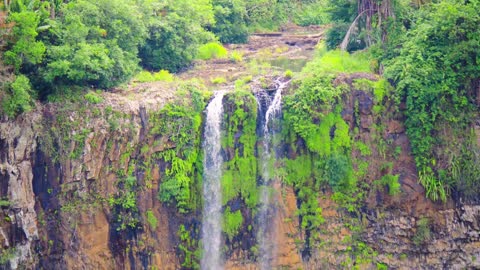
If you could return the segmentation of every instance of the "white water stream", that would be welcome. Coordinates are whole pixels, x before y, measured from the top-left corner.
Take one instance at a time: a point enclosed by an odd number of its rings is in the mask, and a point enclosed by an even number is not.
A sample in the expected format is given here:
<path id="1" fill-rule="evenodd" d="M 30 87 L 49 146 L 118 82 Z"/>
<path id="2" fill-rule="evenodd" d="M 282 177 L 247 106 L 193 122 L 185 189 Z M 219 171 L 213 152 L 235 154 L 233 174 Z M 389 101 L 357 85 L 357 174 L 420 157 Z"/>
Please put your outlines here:
<path id="1" fill-rule="evenodd" d="M 257 233 L 257 239 L 259 246 L 259 261 L 261 270 L 267 270 L 272 268 L 272 262 L 275 258 L 277 253 L 275 224 L 273 223 L 274 219 L 272 215 L 273 204 L 272 197 L 274 192 L 272 192 L 272 183 L 273 179 L 271 173 L 272 158 L 275 158 L 275 146 L 273 140 L 273 136 L 275 132 L 275 119 L 281 116 L 282 90 L 288 85 L 289 81 L 283 82 L 276 80 L 277 89 L 273 98 L 263 95 L 263 101 L 267 107 L 264 120 L 262 127 L 263 143 L 263 150 L 260 156 L 261 172 L 261 176 L 263 180 L 263 184 L 260 188 L 260 207 L 258 217 L 258 223 L 259 227 Z M 259 110 L 263 114 L 262 105 L 262 101 L 258 100 Z"/>
<path id="2" fill-rule="evenodd" d="M 222 242 L 222 232 L 221 221 L 222 215 L 221 211 L 222 205 L 221 182 L 223 159 L 221 153 L 221 127 L 223 115 L 223 107 L 222 103 L 224 92 L 217 92 L 215 96 L 206 109 L 206 124 L 204 134 L 204 140 L 203 144 L 204 156 L 203 194 L 204 200 L 201 237 L 202 239 L 204 252 L 201 261 L 201 269 L 208 270 L 219 270 L 223 268 L 223 259 L 221 254 Z"/>

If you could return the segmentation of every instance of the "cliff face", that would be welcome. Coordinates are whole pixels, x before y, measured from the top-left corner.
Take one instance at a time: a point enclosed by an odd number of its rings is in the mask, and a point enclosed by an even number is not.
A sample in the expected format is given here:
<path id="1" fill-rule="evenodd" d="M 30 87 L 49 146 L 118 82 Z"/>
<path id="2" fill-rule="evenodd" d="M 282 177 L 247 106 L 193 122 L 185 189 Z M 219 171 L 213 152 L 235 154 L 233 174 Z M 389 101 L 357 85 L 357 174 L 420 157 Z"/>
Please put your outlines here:
<path id="1" fill-rule="evenodd" d="M 144 106 L 135 110 L 125 109 L 128 113 L 121 113 L 110 108 L 69 108 L 61 106 L 44 106 L 13 121 L 0 123 L 2 198 L 9 201 L 9 205 L 2 206 L 2 245 L 4 249 L 3 258 L 9 259 L 12 270 L 18 267 L 54 269 L 114 269 L 122 267 L 149 265 L 165 265 L 174 270 L 178 262 L 175 249 L 176 227 L 177 220 L 170 215 L 176 210 L 170 210 L 157 199 L 159 169 L 152 166 L 152 176 L 147 189 L 144 176 L 136 176 L 141 187 L 135 187 L 136 193 L 134 216 L 121 220 L 122 214 L 116 205 L 115 198 L 121 196 L 125 187 L 119 183 L 119 176 L 130 170 L 136 171 L 131 161 L 139 155 L 141 146 L 156 140 L 146 135 L 148 115 Z M 155 228 L 144 226 L 141 230 L 134 223 L 149 210 L 158 218 Z M 151 150 L 151 154 L 172 146 L 167 142 Z M 131 226 L 126 225 L 130 220 Z"/>
<path id="2" fill-rule="evenodd" d="M 12 121 L 1 121 L 0 126 L 0 191 L 2 199 L 0 223 L 1 263 L 6 269 L 26 268 L 61 269 L 185 269 L 198 267 L 201 220 L 201 161 L 202 113 L 209 96 L 202 91 L 181 89 L 176 96 L 168 95 L 172 105 L 166 105 L 165 100 L 149 103 L 123 101 L 113 94 L 104 94 L 105 102 L 99 105 L 86 104 L 45 105 Z M 379 79 L 369 74 L 336 77 L 334 84 L 348 87 L 338 102 L 342 104 L 341 118 L 354 142 L 351 148 L 354 171 L 365 170 L 356 176 L 363 185 L 359 190 L 361 202 L 351 202 L 352 210 L 344 200 L 335 199 L 330 188 L 321 186 L 313 199 L 320 208 L 318 223 L 312 218 L 302 185 L 279 181 L 273 187 L 276 192 L 273 219 L 276 228 L 277 258 L 271 264 L 276 267 L 314 269 L 348 268 L 355 267 L 366 269 L 385 264 L 396 269 L 459 269 L 480 267 L 480 206 L 451 201 L 445 204 L 432 202 L 425 197 L 423 188 L 417 183 L 417 173 L 403 124 L 403 115 L 388 98 L 376 99 L 373 90 L 354 81 L 360 79 L 375 82 Z M 255 269 L 257 254 L 255 227 L 256 184 L 258 180 L 256 127 L 257 113 L 255 97 L 250 93 L 229 93 L 224 100 L 226 138 L 222 144 L 226 162 L 225 172 L 232 177 L 223 179 L 225 198 L 223 210 L 242 214 L 242 224 L 225 231 L 226 247 L 226 269 Z M 308 141 L 297 138 L 281 147 L 277 154 L 276 171 L 289 162 L 284 159 L 295 160 L 307 153 Z M 376 181 L 387 175 L 398 176 L 401 193 L 389 193 L 394 187 Z M 337 134 L 335 128 L 329 132 L 332 142 Z M 177 187 L 179 175 L 185 184 Z M 314 153 L 309 153 L 309 158 L 315 160 Z"/>
<path id="3" fill-rule="evenodd" d="M 15 122 L 2 123 L 0 126 L 0 147 L 1 151 L 0 158 L 0 174 L 1 186 L 2 210 L 1 228 L 0 233 L 3 247 L 9 249 L 16 248 L 16 256 L 12 259 L 11 264 L 12 268 L 24 264 L 31 266 L 33 262 L 31 260 L 36 242 L 39 238 L 37 222 L 37 214 L 35 210 L 35 195 L 33 191 L 34 165 L 35 152 L 37 147 L 35 130 L 34 127 L 40 120 L 38 115 L 32 114 L 24 119 L 19 119 Z M 3 251 L 6 255 L 11 254 L 11 251 Z"/>

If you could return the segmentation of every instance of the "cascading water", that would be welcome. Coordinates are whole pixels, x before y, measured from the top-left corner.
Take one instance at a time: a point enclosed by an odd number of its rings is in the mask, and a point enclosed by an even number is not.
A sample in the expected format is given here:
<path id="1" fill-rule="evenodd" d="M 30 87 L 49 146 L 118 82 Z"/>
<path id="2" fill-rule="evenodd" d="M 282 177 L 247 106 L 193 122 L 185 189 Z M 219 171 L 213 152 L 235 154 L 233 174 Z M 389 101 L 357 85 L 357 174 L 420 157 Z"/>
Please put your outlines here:
<path id="1" fill-rule="evenodd" d="M 260 133 L 263 136 L 262 151 L 260 155 L 262 186 L 260 186 L 260 207 L 257 221 L 259 226 L 257 233 L 257 240 L 259 244 L 259 260 L 261 269 L 271 269 L 271 264 L 276 255 L 277 248 L 275 238 L 275 227 L 273 223 L 274 217 L 272 210 L 272 195 L 271 188 L 273 179 L 271 173 L 271 168 L 275 152 L 275 146 L 273 142 L 273 137 L 276 129 L 279 129 L 274 120 L 281 116 L 281 112 L 282 90 L 288 85 L 289 81 L 285 82 L 278 80 L 276 82 L 276 91 L 273 99 L 265 92 L 260 92 L 256 95 L 259 108 L 260 118 L 262 122 Z"/>
<path id="2" fill-rule="evenodd" d="M 222 205 L 221 182 L 220 184 L 222 170 L 221 169 L 223 161 L 221 153 L 221 128 L 223 113 L 223 108 L 222 103 L 224 92 L 217 92 L 215 96 L 206 109 L 206 122 L 203 145 L 204 155 L 203 195 L 204 201 L 201 238 L 203 243 L 204 252 L 201 261 L 201 269 L 212 270 L 222 269 L 222 262 L 221 249 L 222 245 L 221 210 Z"/>

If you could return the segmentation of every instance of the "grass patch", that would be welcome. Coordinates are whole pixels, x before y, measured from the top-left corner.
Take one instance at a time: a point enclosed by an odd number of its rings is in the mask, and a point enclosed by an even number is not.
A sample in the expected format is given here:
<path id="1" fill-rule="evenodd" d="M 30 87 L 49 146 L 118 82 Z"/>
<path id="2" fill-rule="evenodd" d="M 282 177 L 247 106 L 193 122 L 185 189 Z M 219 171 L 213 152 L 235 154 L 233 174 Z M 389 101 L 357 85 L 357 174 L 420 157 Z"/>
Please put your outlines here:
<path id="1" fill-rule="evenodd" d="M 314 59 L 305 66 L 303 72 L 308 73 L 320 74 L 339 73 L 369 72 L 371 72 L 371 67 L 370 60 L 368 55 L 364 53 L 359 53 L 351 54 L 338 50 L 327 51 L 324 44 L 321 44 Z"/>
<path id="2" fill-rule="evenodd" d="M 88 93 L 84 95 L 85 100 L 90 103 L 93 104 L 98 104 L 103 102 L 103 98 L 97 93 L 92 91 L 89 91 Z"/>
<path id="3" fill-rule="evenodd" d="M 221 44 L 214 42 L 210 42 L 199 47 L 197 57 L 197 59 L 203 60 L 218 59 L 226 58 L 227 56 L 227 51 Z"/>
<path id="4" fill-rule="evenodd" d="M 160 70 L 160 71 L 153 73 L 146 71 L 142 71 L 136 76 L 134 81 L 142 83 L 149 82 L 155 82 L 159 81 L 170 82 L 174 81 L 174 76 L 169 71 L 165 70 Z"/>
<path id="5" fill-rule="evenodd" d="M 243 54 L 240 52 L 236 51 L 232 51 L 230 55 L 230 60 L 235 63 L 238 63 L 243 62 Z"/>
<path id="6" fill-rule="evenodd" d="M 212 79 L 211 78 L 211 83 L 216 84 L 214 85 L 223 84 L 227 82 L 227 80 L 223 77 L 217 77 Z"/>

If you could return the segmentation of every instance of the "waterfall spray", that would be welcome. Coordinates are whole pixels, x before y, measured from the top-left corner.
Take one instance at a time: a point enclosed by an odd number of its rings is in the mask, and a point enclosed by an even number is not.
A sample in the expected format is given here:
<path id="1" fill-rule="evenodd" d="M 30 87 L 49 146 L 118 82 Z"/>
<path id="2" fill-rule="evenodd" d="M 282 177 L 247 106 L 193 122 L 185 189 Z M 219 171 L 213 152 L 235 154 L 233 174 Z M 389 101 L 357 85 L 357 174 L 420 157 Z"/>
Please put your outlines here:
<path id="1" fill-rule="evenodd" d="M 257 240 L 259 244 L 259 257 L 260 267 L 262 270 L 271 269 L 271 261 L 275 258 L 277 250 L 275 236 L 275 227 L 273 223 L 272 211 L 271 186 L 272 176 L 269 167 L 272 159 L 275 155 L 275 146 L 272 138 L 275 132 L 275 119 L 281 116 L 281 110 L 282 90 L 288 85 L 289 81 L 283 82 L 276 80 L 277 88 L 273 99 L 264 93 L 262 96 L 257 95 L 257 100 L 259 104 L 259 113 L 265 112 L 263 124 L 261 130 L 263 137 L 263 150 L 260 155 L 261 169 L 261 176 L 263 180 L 263 184 L 260 188 L 260 207 L 258 217 L 258 225 Z M 262 109 L 262 98 L 267 108 L 266 110 Z"/>
<path id="2" fill-rule="evenodd" d="M 203 167 L 204 165 L 203 186 L 203 193 L 204 201 L 201 238 L 203 243 L 204 253 L 201 260 L 201 269 L 216 270 L 222 269 L 222 263 L 221 249 L 222 245 L 221 212 L 222 203 L 221 184 L 221 168 L 223 161 L 221 153 L 221 126 L 223 114 L 223 107 L 222 103 L 224 92 L 217 92 L 215 96 L 206 109 L 206 124 L 204 134 L 204 140 L 203 144 L 204 156 Z"/>

